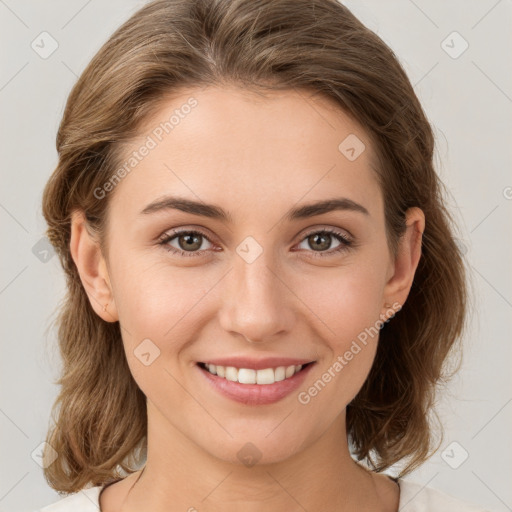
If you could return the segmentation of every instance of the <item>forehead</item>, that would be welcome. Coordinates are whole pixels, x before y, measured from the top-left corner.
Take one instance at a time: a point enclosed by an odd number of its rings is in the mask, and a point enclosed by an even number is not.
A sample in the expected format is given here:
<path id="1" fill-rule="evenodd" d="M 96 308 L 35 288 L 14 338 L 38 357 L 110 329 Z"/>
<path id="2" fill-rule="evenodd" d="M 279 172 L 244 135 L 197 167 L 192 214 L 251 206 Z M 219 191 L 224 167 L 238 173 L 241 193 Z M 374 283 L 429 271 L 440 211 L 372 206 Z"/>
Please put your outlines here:
<path id="1" fill-rule="evenodd" d="M 288 206 L 301 200 L 308 201 L 341 195 L 366 205 L 369 210 L 380 208 L 380 192 L 373 167 L 375 160 L 374 150 L 365 130 L 330 99 L 303 89 L 268 91 L 263 95 L 233 87 L 209 87 L 190 89 L 163 100 L 139 130 L 140 135 L 123 150 L 126 164 L 132 155 L 128 173 L 116 187 L 112 202 L 144 205 L 167 193 L 227 204 L 230 210 L 252 206 L 275 211 L 277 203 Z"/>

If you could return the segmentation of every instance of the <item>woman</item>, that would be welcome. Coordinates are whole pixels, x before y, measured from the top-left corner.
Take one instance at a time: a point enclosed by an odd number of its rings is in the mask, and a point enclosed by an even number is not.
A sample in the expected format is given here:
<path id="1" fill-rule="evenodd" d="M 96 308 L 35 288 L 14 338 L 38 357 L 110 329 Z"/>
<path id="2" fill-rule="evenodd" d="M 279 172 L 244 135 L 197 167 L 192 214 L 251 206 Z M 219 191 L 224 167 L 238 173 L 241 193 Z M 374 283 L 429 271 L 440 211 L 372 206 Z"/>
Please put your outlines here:
<path id="1" fill-rule="evenodd" d="M 50 238 L 66 271 L 69 291 L 59 319 L 59 342 L 64 364 L 53 427 L 46 438 L 59 457 L 44 468 L 47 480 L 56 491 L 73 494 L 43 510 L 149 511 L 322 510 L 350 511 L 445 510 L 483 510 L 402 478 L 438 450 L 429 419 L 437 382 L 447 378 L 444 368 L 449 355 L 456 352 L 464 330 L 467 295 L 464 267 L 432 161 L 434 142 L 431 128 L 404 72 L 390 49 L 336 0 L 157 0 L 143 7 L 114 34 L 93 59 L 70 94 L 57 139 L 59 163 L 44 192 L 43 207 Z M 393 478 L 381 472 L 405 461 L 401 474 Z"/>

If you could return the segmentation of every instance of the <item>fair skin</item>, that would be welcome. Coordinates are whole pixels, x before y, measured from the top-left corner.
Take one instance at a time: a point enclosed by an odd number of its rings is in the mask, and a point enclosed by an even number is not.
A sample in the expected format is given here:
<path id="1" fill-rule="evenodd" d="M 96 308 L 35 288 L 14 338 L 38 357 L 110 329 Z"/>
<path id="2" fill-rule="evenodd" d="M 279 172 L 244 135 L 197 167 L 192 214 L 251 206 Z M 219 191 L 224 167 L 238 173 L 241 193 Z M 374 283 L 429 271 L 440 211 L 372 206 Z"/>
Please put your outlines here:
<path id="1" fill-rule="evenodd" d="M 406 215 L 407 228 L 395 259 L 389 252 L 386 238 L 383 197 L 370 164 L 375 155 L 364 129 L 323 97 L 304 91 L 279 91 L 261 97 L 236 88 L 208 88 L 189 90 L 171 100 L 149 121 L 131 150 L 139 148 L 151 131 L 193 96 L 199 103 L 109 194 L 108 256 L 84 228 L 82 212 L 73 212 L 70 250 L 93 308 L 105 322 L 119 321 L 127 360 L 134 379 L 147 397 L 148 445 L 146 468 L 139 481 L 140 471 L 105 489 L 100 500 L 102 512 L 247 511 L 398 511 L 399 487 L 386 476 L 366 471 L 351 458 L 346 440 L 345 409 L 366 380 L 375 356 L 377 335 L 307 404 L 298 403 L 298 393 L 311 387 L 364 329 L 374 325 L 390 309 L 384 305 L 406 302 L 420 256 L 425 220 L 422 210 L 411 208 Z M 278 355 L 316 360 L 301 388 L 273 404 L 251 406 L 233 401 L 206 384 L 195 363 L 210 358 L 237 355 L 258 357 Z M 146 214 L 140 213 L 149 203 L 168 195 L 214 204 L 229 212 L 231 220 L 220 220 L 172 209 Z M 363 206 L 368 211 L 336 210 L 290 221 L 284 216 L 290 208 L 336 197 L 345 197 Z M 209 238 L 199 237 L 193 257 L 176 255 L 159 244 L 159 237 L 175 228 L 201 231 Z M 309 234 L 332 228 L 353 240 L 353 246 L 334 252 L 341 244 L 335 237 L 327 238 L 326 249 L 316 250 Z M 367 149 L 351 162 L 337 147 L 351 133 L 365 143 Z M 143 365 L 133 351 L 148 337 L 161 353 L 149 366 Z M 235 249 L 250 235 L 264 251 L 250 264 Z M 257 464 L 247 467 L 236 454 L 250 441 L 262 454 Z M 166 245 L 185 252 L 186 242 L 176 237 Z"/>

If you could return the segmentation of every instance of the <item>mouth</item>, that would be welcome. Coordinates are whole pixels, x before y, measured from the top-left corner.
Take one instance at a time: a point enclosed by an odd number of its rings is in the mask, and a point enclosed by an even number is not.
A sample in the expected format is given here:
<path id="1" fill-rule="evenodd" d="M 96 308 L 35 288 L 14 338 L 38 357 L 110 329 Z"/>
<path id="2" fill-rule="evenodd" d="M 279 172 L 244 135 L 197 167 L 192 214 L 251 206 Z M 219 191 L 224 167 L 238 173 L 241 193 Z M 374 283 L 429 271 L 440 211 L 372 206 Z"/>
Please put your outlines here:
<path id="1" fill-rule="evenodd" d="M 264 386 L 273 384 L 291 379 L 296 375 L 304 371 L 316 362 L 314 360 L 303 364 L 280 366 L 259 369 L 247 368 L 239 368 L 232 366 L 225 366 L 202 362 L 196 364 L 203 370 L 224 380 L 244 385 L 259 385 Z"/>
<path id="2" fill-rule="evenodd" d="M 270 358 L 259 360 L 240 358 L 230 358 L 230 360 L 216 360 L 215 364 L 211 362 L 197 362 L 195 366 L 202 377 L 202 381 L 211 389 L 229 399 L 245 406 L 262 406 L 276 403 L 295 392 L 304 382 L 308 374 L 317 363 L 306 359 Z M 237 366 L 229 366 L 229 364 L 237 364 Z"/>

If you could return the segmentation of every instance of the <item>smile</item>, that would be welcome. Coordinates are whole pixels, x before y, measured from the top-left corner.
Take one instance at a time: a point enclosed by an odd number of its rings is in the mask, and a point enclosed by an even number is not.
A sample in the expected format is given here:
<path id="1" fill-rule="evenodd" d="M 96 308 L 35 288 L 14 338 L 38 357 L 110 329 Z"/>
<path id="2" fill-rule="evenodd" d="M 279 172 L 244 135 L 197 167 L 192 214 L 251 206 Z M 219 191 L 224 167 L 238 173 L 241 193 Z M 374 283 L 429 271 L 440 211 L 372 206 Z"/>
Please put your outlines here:
<path id="1" fill-rule="evenodd" d="M 292 378 L 296 374 L 312 363 L 307 363 L 303 365 L 298 365 L 280 366 L 273 368 L 258 369 L 258 370 L 246 368 L 238 368 L 231 366 L 226 366 L 204 363 L 198 363 L 200 367 L 212 374 L 232 382 L 237 382 L 241 384 L 249 384 L 268 385 L 288 379 Z"/>

